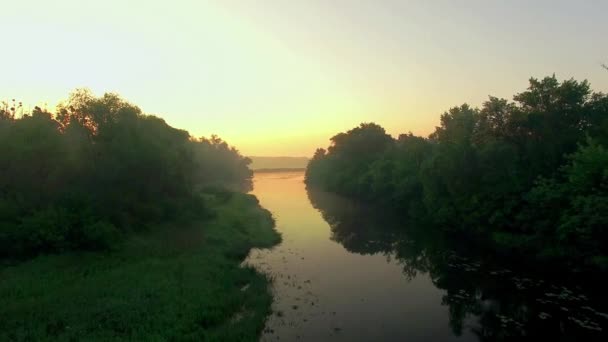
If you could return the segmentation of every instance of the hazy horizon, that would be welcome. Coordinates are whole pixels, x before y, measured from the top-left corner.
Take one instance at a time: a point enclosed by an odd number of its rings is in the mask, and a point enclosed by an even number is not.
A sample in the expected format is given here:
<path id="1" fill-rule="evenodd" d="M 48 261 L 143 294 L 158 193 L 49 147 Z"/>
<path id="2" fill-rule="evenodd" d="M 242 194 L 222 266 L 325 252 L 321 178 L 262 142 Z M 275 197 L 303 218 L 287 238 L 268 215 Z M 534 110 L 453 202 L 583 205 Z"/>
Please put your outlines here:
<path id="1" fill-rule="evenodd" d="M 310 159 L 304 156 L 299 157 L 285 156 L 248 156 L 251 160 L 250 168 L 253 170 L 270 169 L 305 169 Z"/>
<path id="2" fill-rule="evenodd" d="M 559 79 L 588 79 L 595 91 L 608 91 L 608 77 L 600 65 L 608 62 L 608 47 L 601 43 L 608 28 L 605 18 L 608 2 L 594 1 L 512 1 L 508 2 L 464 1 L 456 3 L 445 1 L 320 1 L 298 2 L 266 1 L 263 6 L 245 1 L 167 1 L 151 4 L 147 2 L 85 1 L 63 0 L 49 2 L 27 1 L 4 3 L 0 30 L 11 33 L 3 39 L 5 46 L 15 52 L 4 54 L 1 69 L 4 81 L 0 88 L 0 99 L 16 99 L 30 106 L 47 102 L 50 109 L 76 87 L 88 87 L 98 96 L 106 92 L 116 92 L 148 113 L 160 116 L 174 127 L 186 129 L 196 136 L 218 135 L 247 155 L 290 156 L 311 156 L 316 148 L 328 146 L 328 137 L 364 122 L 377 122 L 394 136 L 408 131 L 425 136 L 433 131 L 443 111 L 466 102 L 478 107 L 491 95 L 511 99 L 512 94 L 523 91 L 530 77 L 540 78 L 555 73 Z"/>

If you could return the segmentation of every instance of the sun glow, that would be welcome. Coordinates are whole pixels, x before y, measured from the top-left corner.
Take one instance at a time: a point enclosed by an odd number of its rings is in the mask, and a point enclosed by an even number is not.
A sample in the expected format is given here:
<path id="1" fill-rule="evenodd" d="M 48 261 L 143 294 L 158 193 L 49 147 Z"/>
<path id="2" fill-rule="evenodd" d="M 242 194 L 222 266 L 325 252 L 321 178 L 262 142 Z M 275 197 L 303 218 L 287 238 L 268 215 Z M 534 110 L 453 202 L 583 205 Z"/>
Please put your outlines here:
<path id="1" fill-rule="evenodd" d="M 430 133 L 438 122 L 439 115 L 451 106 L 467 102 L 478 106 L 488 95 L 507 96 L 522 90 L 530 76 L 542 77 L 555 72 L 563 78 L 589 79 L 595 90 L 608 89 L 608 78 L 598 64 L 608 55 L 608 49 L 597 42 L 608 28 L 606 22 L 582 5 L 573 10 L 556 6 L 556 14 L 540 12 L 540 5 L 519 11 L 515 5 L 507 13 L 502 6 L 477 3 L 475 16 L 462 7 L 414 2 L 388 1 L 372 6 L 375 2 L 293 2 L 267 1 L 264 5 L 243 1 L 128 1 L 85 1 L 65 0 L 46 2 L 28 0 L 3 4 L 0 23 L 4 47 L 0 65 L 0 99 L 19 99 L 30 107 L 41 105 L 51 109 L 74 88 L 87 87 L 97 94 L 113 91 L 177 127 L 186 129 L 196 136 L 218 134 L 247 154 L 262 155 L 311 155 L 316 147 L 326 146 L 329 136 L 365 121 L 376 121 L 394 135 L 410 131 L 420 134 Z M 565 16 L 580 23 L 573 27 L 556 24 Z M 584 55 L 561 51 L 559 44 L 568 45 L 568 51 L 587 51 Z M 534 29 L 538 37 L 531 39 L 526 30 Z M 554 39 L 556 29 L 561 32 L 559 42 Z M 538 40 L 547 41 L 546 46 L 538 46 Z M 572 35 L 573 29 L 587 34 Z M 511 47 L 505 48 L 504 41 L 511 41 Z"/>

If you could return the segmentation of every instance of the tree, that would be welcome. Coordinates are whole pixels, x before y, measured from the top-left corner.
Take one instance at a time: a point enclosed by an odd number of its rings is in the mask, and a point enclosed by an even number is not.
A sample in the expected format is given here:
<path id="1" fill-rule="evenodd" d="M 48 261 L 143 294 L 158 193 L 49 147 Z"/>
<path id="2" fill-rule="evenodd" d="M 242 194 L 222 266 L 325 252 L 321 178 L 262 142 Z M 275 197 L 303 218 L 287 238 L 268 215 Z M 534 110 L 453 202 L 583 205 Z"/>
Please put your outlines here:
<path id="1" fill-rule="evenodd" d="M 514 96 L 512 101 L 490 96 L 479 110 L 466 104 L 450 109 L 441 115 L 440 124 L 427 139 L 404 133 L 395 141 L 377 124 L 365 124 L 333 137 L 327 150 L 318 149 L 308 166 L 306 173 L 307 184 L 361 199 L 373 201 L 400 213 L 405 217 L 424 217 L 436 230 L 458 232 L 526 256 L 583 260 L 589 264 L 600 265 L 608 253 L 603 246 L 608 238 L 604 229 L 608 224 L 605 213 L 608 209 L 605 193 L 605 147 L 608 143 L 608 96 L 602 93 L 593 93 L 587 81 L 566 80 L 560 82 L 554 75 L 540 79 L 530 79 L 528 88 Z"/>
<path id="2" fill-rule="evenodd" d="M 187 131 L 174 128 L 158 117 L 143 114 L 141 110 L 114 93 L 96 97 L 88 90 L 77 90 L 58 108 L 56 117 L 37 107 L 28 115 L 15 118 L 16 108 L 3 109 L 0 121 L 0 239 L 0 256 L 30 256 L 43 252 L 55 252 L 67 249 L 87 249 L 108 248 L 115 244 L 119 235 L 144 228 L 151 222 L 157 222 L 186 213 L 204 213 L 205 209 L 200 190 L 209 185 L 241 190 L 251 183 L 252 172 L 248 167 L 250 161 L 218 137 L 193 139 Z"/>

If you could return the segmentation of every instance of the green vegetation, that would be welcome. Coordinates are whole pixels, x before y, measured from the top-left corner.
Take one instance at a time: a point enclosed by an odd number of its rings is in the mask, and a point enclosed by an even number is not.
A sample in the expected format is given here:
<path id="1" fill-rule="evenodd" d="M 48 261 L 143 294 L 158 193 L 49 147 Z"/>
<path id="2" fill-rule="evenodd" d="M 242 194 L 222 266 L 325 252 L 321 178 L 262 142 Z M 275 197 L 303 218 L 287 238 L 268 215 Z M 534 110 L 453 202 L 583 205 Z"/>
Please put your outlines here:
<path id="1" fill-rule="evenodd" d="M 0 340 L 203 340 L 232 341 L 255 340 L 263 327 L 272 299 L 268 288 L 269 280 L 249 267 L 240 266 L 252 247 L 271 247 L 280 240 L 270 213 L 260 207 L 256 197 L 237 192 L 251 188 L 250 160 L 215 136 L 210 139 L 191 137 L 188 132 L 170 127 L 160 118 L 143 114 L 139 108 L 110 93 L 96 98 L 86 91 L 76 91 L 54 116 L 39 108 L 19 117 L 19 105 L 5 103 L 0 108 L 0 272 Z"/>
<path id="2" fill-rule="evenodd" d="M 260 208 L 254 196 L 235 193 L 206 195 L 208 208 L 215 214 L 213 219 L 197 220 L 176 226 L 172 223 L 155 226 L 146 232 L 133 234 L 125 240 L 122 248 L 109 252 L 72 252 L 51 256 L 42 256 L 29 261 L 0 269 L 0 299 L 2 306 L 0 313 L 0 340 L 127 340 L 150 341 L 172 340 L 213 341 L 244 341 L 255 340 L 262 329 L 272 301 L 268 288 L 269 280 L 249 267 L 239 267 L 251 247 L 269 247 L 278 242 L 279 237 L 273 229 L 273 221 L 269 212 Z"/>
<path id="3" fill-rule="evenodd" d="M 205 187 L 247 187 L 251 182 L 252 171 L 247 167 L 250 161 L 217 137 L 199 139 L 190 137 L 188 132 L 170 127 L 160 118 L 143 114 L 139 108 L 110 93 L 98 99 L 86 91 L 76 91 L 65 104 L 59 106 L 56 118 L 37 107 L 28 115 L 15 119 L 16 108 L 7 104 L 0 111 L 0 247 L 0 257 L 29 257 L 40 253 L 84 249 L 106 249 L 112 247 L 127 233 L 144 229 L 147 225 L 184 216 L 191 212 L 202 213 L 206 208 L 198 193 Z"/>
<path id="4" fill-rule="evenodd" d="M 427 138 L 404 133 L 395 140 L 376 124 L 369 123 L 332 137 L 332 144 L 327 150 L 319 149 L 307 167 L 306 184 L 349 196 L 382 204 L 411 218 L 427 221 L 431 227 L 452 234 L 463 235 L 490 246 L 507 255 L 563 262 L 583 267 L 608 268 L 608 210 L 608 95 L 591 91 L 588 83 L 571 80 L 560 82 L 553 76 L 541 80 L 531 79 L 527 90 L 514 96 L 514 101 L 492 97 L 479 109 L 464 105 L 452 108 L 441 116 L 441 125 Z"/>

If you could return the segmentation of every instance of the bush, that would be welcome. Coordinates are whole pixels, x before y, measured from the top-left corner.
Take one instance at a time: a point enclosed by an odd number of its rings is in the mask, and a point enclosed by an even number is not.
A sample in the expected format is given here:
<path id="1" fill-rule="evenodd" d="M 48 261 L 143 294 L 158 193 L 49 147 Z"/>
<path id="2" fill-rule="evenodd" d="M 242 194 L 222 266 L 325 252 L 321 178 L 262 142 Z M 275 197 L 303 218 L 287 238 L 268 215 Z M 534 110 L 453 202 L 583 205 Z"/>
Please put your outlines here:
<path id="1" fill-rule="evenodd" d="M 49 206 L 49 208 L 37 211 L 32 214 L 23 218 L 17 227 L 17 231 L 13 232 L 13 237 L 16 248 L 20 255 L 29 255 L 35 251 L 44 252 L 63 250 L 69 246 L 68 235 L 70 231 L 70 220 L 67 213 L 64 209 L 57 209 Z"/>
<path id="2" fill-rule="evenodd" d="M 118 242 L 120 241 L 121 233 L 113 224 L 102 221 L 97 221 L 91 224 L 85 224 L 82 229 L 78 248 L 79 247 L 92 250 L 106 250 L 115 248 Z"/>

